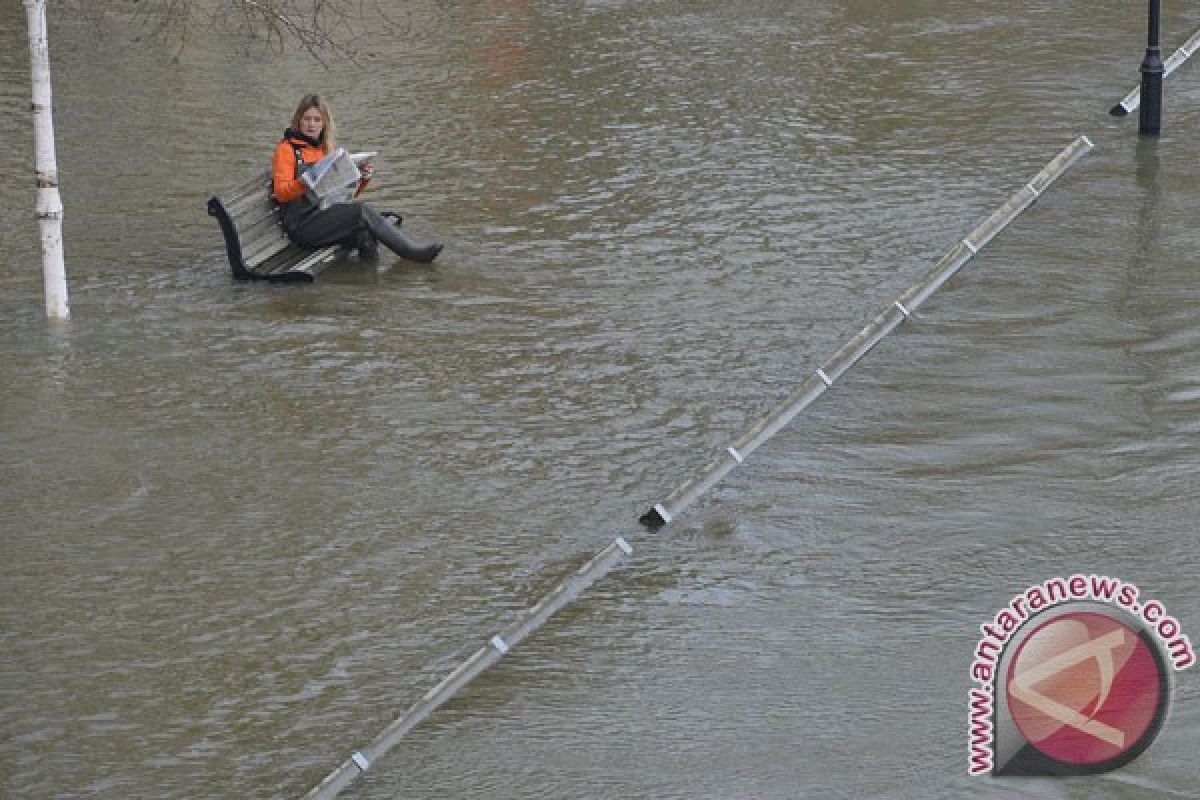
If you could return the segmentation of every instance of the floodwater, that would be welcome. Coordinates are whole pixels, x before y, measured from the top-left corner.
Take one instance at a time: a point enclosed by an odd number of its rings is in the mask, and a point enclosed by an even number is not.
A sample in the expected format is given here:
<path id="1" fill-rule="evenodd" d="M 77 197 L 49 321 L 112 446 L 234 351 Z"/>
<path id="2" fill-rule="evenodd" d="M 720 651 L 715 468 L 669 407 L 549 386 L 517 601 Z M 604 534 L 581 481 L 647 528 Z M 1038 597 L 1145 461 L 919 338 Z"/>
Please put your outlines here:
<path id="1" fill-rule="evenodd" d="M 8 798 L 297 798 L 382 729 L 472 651 L 617 534 L 636 554 L 421 726 L 345 795 L 357 798 L 997 798 L 1200 797 L 1200 687 L 1195 669 L 1176 675 L 1170 716 L 1157 742 L 1125 769 L 1080 781 L 967 777 L 967 674 L 981 625 L 1026 587 L 1054 576 L 1093 572 L 1137 583 L 1200 641 L 1197 469 L 1200 457 L 1200 64 L 1188 63 L 1167 80 L 1163 137 L 1147 142 L 1106 111 L 1136 84 L 1144 43 L 1144 5 L 1118 2 L 619 0 L 412 1 L 396 17 L 405 29 L 325 71 L 305 55 L 195 33 L 185 51 L 127 33 L 112 15 L 84 20 L 50 9 L 72 319 L 62 326 L 45 321 L 34 223 L 27 53 L 21 4 L 0 5 L 0 549 L 0 796 Z M 380 152 L 375 202 L 403 212 L 411 233 L 449 243 L 435 265 L 340 263 L 309 287 L 234 284 L 204 200 L 264 166 L 299 94 L 316 88 L 331 95 L 346 145 Z M 652 536 L 634 520 L 729 444 L 1080 133 L 1098 146 L 840 383 L 675 523 Z M 1196 5 L 1165 3 L 1163 41 L 1168 54 L 1200 26 Z"/>

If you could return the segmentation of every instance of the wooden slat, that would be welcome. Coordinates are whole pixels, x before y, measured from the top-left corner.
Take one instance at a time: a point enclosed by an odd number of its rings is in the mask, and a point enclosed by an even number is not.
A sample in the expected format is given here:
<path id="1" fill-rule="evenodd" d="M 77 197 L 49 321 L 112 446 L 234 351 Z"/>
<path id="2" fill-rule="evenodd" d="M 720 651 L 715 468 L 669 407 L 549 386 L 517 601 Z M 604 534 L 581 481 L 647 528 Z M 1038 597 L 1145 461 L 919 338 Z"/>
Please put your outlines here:
<path id="1" fill-rule="evenodd" d="M 315 275 L 333 259 L 342 248 L 336 247 L 325 248 L 317 251 L 311 251 L 293 246 L 290 250 L 283 251 L 262 263 L 255 271 L 260 274 L 269 275 L 276 275 L 289 272 L 304 272 L 311 275 Z"/>
<path id="2" fill-rule="evenodd" d="M 260 266 L 269 259 L 295 248 L 299 255 L 308 252 L 287 241 L 274 240 L 265 242 L 253 249 L 243 251 L 243 260 L 247 269 L 257 271 Z"/>
<path id="3" fill-rule="evenodd" d="M 233 218 L 239 219 L 244 215 L 257 215 L 275 209 L 274 201 L 264 192 L 240 197 L 222 198 L 222 203 Z"/>
<path id="4" fill-rule="evenodd" d="M 240 237 L 249 238 L 257 238 L 268 232 L 276 232 L 283 236 L 281 217 L 279 211 L 273 209 L 266 213 L 255 212 L 254 216 L 248 215 L 238 218 L 237 227 Z"/>
<path id="5" fill-rule="evenodd" d="M 277 240 L 285 243 L 289 241 L 280 224 L 276 220 L 266 219 L 253 227 L 239 231 L 239 237 L 244 251 L 264 241 Z"/>

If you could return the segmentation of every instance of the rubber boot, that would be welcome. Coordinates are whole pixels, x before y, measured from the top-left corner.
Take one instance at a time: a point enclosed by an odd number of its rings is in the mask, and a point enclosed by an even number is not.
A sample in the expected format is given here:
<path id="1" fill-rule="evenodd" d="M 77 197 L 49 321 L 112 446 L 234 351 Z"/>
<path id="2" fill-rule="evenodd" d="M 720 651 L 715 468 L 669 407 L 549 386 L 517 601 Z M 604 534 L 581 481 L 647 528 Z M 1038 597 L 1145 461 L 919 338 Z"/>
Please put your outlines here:
<path id="1" fill-rule="evenodd" d="M 365 229 L 360 231 L 356 234 L 354 245 L 360 259 L 368 261 L 375 261 L 379 258 L 378 243 L 374 235 L 369 230 Z"/>
<path id="2" fill-rule="evenodd" d="M 400 257 L 419 263 L 428 263 L 433 261 L 443 249 L 444 245 L 440 243 L 435 243 L 422 247 L 415 243 L 377 211 L 370 207 L 364 205 L 363 214 L 373 237 Z"/>

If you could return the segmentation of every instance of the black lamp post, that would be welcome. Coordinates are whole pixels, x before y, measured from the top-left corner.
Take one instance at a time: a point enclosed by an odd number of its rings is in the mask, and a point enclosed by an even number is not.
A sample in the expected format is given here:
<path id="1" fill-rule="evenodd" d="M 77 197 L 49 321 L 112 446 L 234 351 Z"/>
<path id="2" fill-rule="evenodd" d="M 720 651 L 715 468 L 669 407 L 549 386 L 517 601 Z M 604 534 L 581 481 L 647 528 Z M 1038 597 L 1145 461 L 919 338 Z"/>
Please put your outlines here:
<path id="1" fill-rule="evenodd" d="M 1162 99 L 1162 90 L 1164 71 L 1159 38 L 1161 11 L 1161 0 L 1149 0 L 1148 44 L 1145 56 L 1140 68 L 1141 74 L 1140 111 L 1139 134 L 1158 135 L 1161 129 Z"/>

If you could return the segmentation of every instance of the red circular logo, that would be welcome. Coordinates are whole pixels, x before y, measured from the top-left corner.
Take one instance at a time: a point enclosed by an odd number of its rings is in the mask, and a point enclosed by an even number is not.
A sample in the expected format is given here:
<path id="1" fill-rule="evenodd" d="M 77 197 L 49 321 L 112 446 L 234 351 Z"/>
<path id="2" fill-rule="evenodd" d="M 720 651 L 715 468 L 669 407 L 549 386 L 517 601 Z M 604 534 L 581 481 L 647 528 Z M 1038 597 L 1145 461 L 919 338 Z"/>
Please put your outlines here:
<path id="1" fill-rule="evenodd" d="M 1160 654 L 1140 635 L 1121 620 L 1099 612 L 1066 613 L 1040 625 L 1021 643 L 1008 669 L 1006 691 L 1011 718 L 1027 742 L 1043 754 L 1063 764 L 1102 770 L 1122 765 L 1138 755 L 1154 740 L 1166 712 L 1167 676 Z"/>

